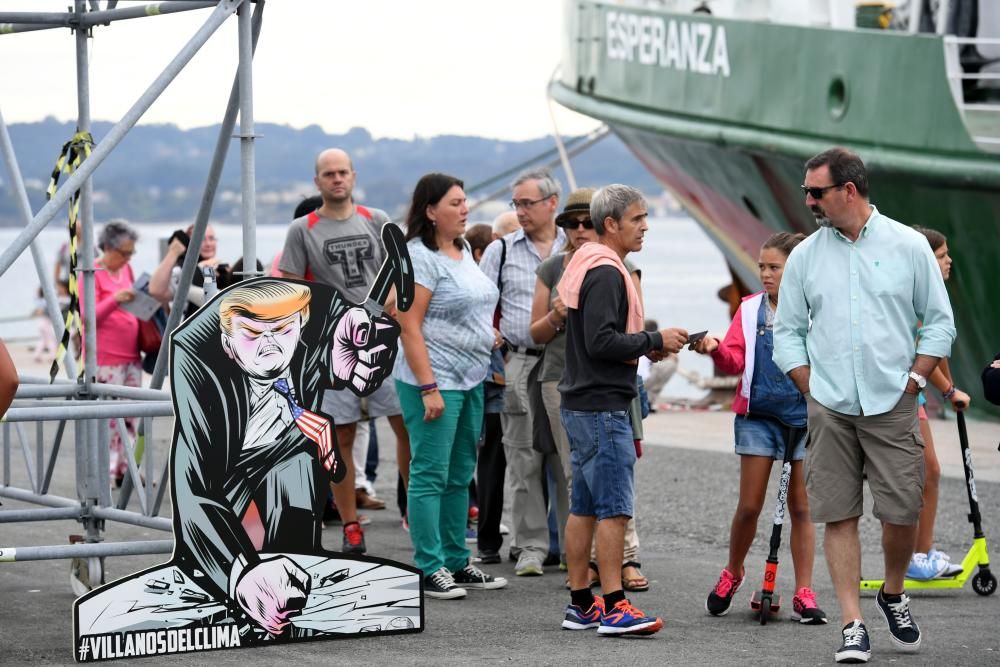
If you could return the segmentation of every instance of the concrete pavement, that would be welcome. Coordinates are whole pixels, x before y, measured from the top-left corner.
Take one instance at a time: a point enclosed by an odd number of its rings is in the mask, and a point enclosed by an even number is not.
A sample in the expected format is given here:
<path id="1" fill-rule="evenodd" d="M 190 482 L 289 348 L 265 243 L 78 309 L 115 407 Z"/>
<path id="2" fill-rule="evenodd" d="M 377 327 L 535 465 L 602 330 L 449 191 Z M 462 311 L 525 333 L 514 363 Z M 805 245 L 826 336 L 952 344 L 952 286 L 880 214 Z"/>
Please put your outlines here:
<path id="1" fill-rule="evenodd" d="M 840 639 L 838 612 L 820 548 L 815 562 L 814 588 L 832 623 L 812 628 L 788 621 L 793 570 L 785 536 L 777 590 L 787 598 L 780 618 L 762 628 L 751 615 L 746 602 L 762 576 L 775 484 L 773 478 L 757 540 L 747 561 L 748 580 L 729 616 L 712 618 L 704 610 L 704 600 L 726 559 L 729 521 L 736 502 L 738 459 L 731 452 L 731 416 L 725 413 L 657 413 L 646 422 L 646 451 L 637 468 L 638 514 L 643 571 L 652 581 L 651 591 L 632 595 L 634 604 L 665 619 L 665 629 L 650 639 L 608 639 L 591 632 L 564 632 L 558 627 L 568 597 L 563 574 L 551 567 L 539 578 L 515 578 L 510 562 L 485 568 L 511 580 L 506 590 L 472 591 L 467 599 L 456 601 L 426 600 L 426 631 L 417 635 L 312 643 L 145 659 L 141 664 L 239 665 L 290 662 L 309 665 L 348 661 L 376 665 L 394 664 L 489 663 L 561 664 L 576 662 L 612 664 L 830 664 Z M 69 561 L 0 563 L 0 664 L 71 664 L 71 605 L 74 597 L 68 585 Z M 929 593 L 913 591 L 913 611 L 925 635 L 923 651 L 906 656 L 892 650 L 870 594 L 862 597 L 873 644 L 873 664 L 950 665 L 1000 664 L 1000 594 L 982 598 L 969 589 Z M 980 503 L 995 562 L 1000 542 L 1000 485 L 985 479 L 999 479 L 1000 455 L 996 451 L 997 425 L 976 425 L 974 441 Z M 963 480 L 950 477 L 943 480 L 937 532 L 938 546 L 960 561 L 972 540 Z M 372 513 L 367 535 L 370 553 L 410 563 L 409 537 L 400 527 L 397 513 L 391 509 Z M 0 547 L 66 543 L 66 535 L 80 530 L 73 521 L 0 525 Z M 862 520 L 864 576 L 881 576 L 878 524 L 869 515 Z M 108 558 L 110 579 L 165 560 L 159 556 Z M 52 492 L 73 497 L 72 448 L 65 445 Z M 164 533 L 109 522 L 107 540 L 163 539 Z M 384 499 L 394 498 L 392 447 L 384 447 L 377 490 Z M 338 527 L 326 531 L 323 542 L 332 549 L 341 543 Z M 939 449 L 944 459 L 951 422 L 940 425 Z M 393 442 L 384 424 L 380 425 L 381 443 Z M 25 505 L 3 499 L 5 510 Z M 12 481 L 24 483 L 16 464 Z"/>

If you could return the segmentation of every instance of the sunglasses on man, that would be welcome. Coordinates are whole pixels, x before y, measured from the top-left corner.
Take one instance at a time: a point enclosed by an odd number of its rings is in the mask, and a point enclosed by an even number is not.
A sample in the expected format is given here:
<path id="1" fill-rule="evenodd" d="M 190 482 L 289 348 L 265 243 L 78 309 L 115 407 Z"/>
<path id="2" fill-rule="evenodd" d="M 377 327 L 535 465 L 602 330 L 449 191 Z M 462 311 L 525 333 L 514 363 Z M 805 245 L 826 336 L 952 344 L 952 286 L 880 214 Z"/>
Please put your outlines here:
<path id="1" fill-rule="evenodd" d="M 822 199 L 826 191 L 837 188 L 844 187 L 844 182 L 832 185 L 820 187 L 814 187 L 803 185 L 800 186 L 803 192 L 816 200 Z"/>

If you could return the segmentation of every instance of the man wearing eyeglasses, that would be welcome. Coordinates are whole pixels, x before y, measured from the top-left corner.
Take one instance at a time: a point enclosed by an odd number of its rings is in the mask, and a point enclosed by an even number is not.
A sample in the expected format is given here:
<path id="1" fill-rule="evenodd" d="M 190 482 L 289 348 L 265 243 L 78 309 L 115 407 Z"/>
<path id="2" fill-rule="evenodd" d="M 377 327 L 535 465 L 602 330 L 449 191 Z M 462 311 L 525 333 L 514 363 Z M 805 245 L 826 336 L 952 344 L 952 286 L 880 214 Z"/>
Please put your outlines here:
<path id="1" fill-rule="evenodd" d="M 910 612 L 903 579 L 914 548 L 924 480 L 923 444 L 917 422 L 917 395 L 941 357 L 948 356 L 956 332 L 940 269 L 923 235 L 885 216 L 869 203 L 866 168 L 858 156 L 842 148 L 832 148 L 810 159 L 805 166 L 805 201 L 821 228 L 793 250 L 785 266 L 774 330 L 774 361 L 795 383 L 807 398 L 810 442 L 806 462 L 806 483 L 812 520 L 825 524 L 825 548 L 829 570 L 842 613 L 843 643 L 834 656 L 838 662 L 867 662 L 871 648 L 859 605 L 860 555 L 858 521 L 863 511 L 862 474 L 866 471 L 874 503 L 873 514 L 882 522 L 885 582 L 876 597 L 876 607 L 889 625 L 891 641 L 902 651 L 917 651 L 921 641 L 920 631 Z"/>
<path id="2" fill-rule="evenodd" d="M 530 334 L 531 312 L 538 264 L 565 243 L 565 232 L 554 224 L 560 193 L 559 183 L 546 171 L 531 171 L 520 174 L 512 185 L 512 205 L 522 228 L 493 242 L 487 247 L 480 264 L 481 270 L 501 288 L 499 328 L 509 347 L 510 354 L 506 361 L 504 410 L 501 416 L 504 449 L 511 478 L 513 527 L 511 549 L 518 554 L 515 572 L 518 576 L 537 576 L 543 574 L 542 566 L 549 544 L 542 470 L 546 457 L 533 449 L 532 414 L 529 410 L 527 377 L 540 357 L 542 348 L 535 344 Z M 481 526 L 479 541 L 480 557 L 486 562 L 497 562 L 502 539 L 498 530 L 484 533 Z M 550 455 L 555 466 L 558 460 Z"/>

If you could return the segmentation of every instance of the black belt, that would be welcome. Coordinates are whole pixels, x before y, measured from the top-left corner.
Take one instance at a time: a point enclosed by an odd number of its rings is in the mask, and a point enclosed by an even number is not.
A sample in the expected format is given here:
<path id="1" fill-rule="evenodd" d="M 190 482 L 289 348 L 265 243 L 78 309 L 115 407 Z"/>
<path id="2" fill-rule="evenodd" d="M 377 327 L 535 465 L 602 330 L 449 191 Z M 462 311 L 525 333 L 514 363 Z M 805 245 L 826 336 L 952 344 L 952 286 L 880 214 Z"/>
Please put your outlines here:
<path id="1" fill-rule="evenodd" d="M 514 345 L 509 345 L 512 352 L 518 353 L 522 353 L 526 355 L 535 357 L 539 357 L 543 354 L 543 349 L 531 348 L 518 346 Z"/>

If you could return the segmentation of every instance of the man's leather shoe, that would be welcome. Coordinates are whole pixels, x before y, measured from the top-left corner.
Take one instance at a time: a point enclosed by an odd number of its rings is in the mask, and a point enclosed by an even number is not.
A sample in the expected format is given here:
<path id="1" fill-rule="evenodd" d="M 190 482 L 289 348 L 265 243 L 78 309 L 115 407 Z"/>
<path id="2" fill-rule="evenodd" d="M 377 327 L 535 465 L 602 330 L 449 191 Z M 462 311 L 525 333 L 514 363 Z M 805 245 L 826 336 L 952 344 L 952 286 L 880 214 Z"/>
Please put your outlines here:
<path id="1" fill-rule="evenodd" d="M 483 550 L 479 550 L 479 559 L 482 564 L 497 564 L 502 561 L 499 551 Z"/>
<path id="2" fill-rule="evenodd" d="M 356 489 L 356 504 L 358 509 L 373 510 L 382 510 L 386 508 L 385 502 L 371 496 L 363 489 Z"/>

